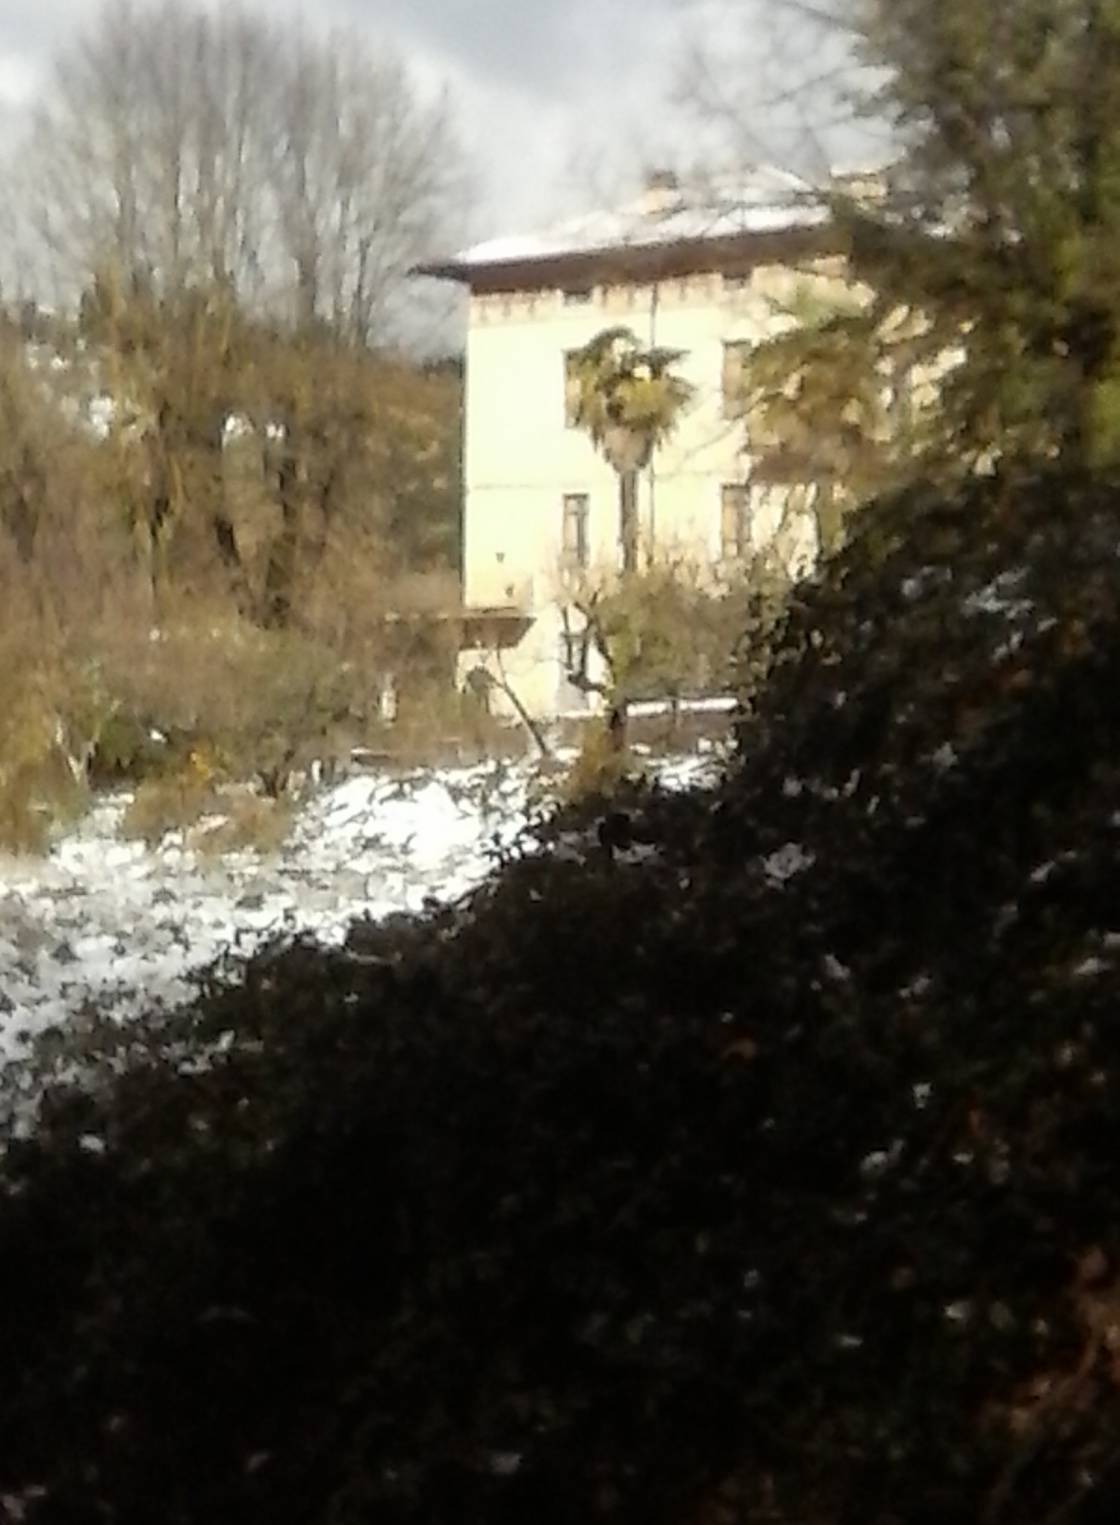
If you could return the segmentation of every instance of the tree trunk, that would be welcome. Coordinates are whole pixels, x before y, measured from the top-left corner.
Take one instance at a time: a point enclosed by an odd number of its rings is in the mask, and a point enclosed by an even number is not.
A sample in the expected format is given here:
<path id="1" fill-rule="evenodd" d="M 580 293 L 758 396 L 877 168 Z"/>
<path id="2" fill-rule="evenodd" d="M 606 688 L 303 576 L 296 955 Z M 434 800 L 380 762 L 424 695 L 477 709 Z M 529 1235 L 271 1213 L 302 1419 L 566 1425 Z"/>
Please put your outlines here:
<path id="1" fill-rule="evenodd" d="M 1120 37 L 1101 0 L 1091 0 L 1085 8 L 1079 112 L 1081 127 L 1076 146 L 1080 176 L 1079 202 L 1081 257 L 1086 266 L 1098 257 L 1098 247 L 1107 242 L 1107 208 L 1111 191 L 1108 178 L 1111 157 L 1109 124 L 1111 119 L 1110 88 L 1120 57 Z M 1114 452 L 1111 428 L 1102 427 L 1101 388 L 1108 380 L 1116 358 L 1118 338 L 1111 293 L 1104 292 L 1099 276 L 1087 290 L 1082 290 L 1068 305 L 1063 337 L 1078 374 L 1073 410 L 1062 439 L 1063 454 L 1076 466 L 1094 468 L 1106 463 Z"/>
<path id="2" fill-rule="evenodd" d="M 194 453 L 197 458 L 201 501 L 209 502 L 210 525 L 214 546 L 230 581 L 230 586 L 241 616 L 251 617 L 253 611 L 251 594 L 233 520 L 228 507 L 224 453 L 224 429 L 228 408 L 223 401 L 211 413 L 194 445 Z"/>
<path id="3" fill-rule="evenodd" d="M 552 751 L 543 729 L 530 713 L 507 676 L 499 647 L 495 647 L 494 654 L 497 673 L 488 672 L 489 680 L 497 686 L 510 702 L 537 749 L 539 758 L 547 760 L 552 758 Z"/>
<path id="4" fill-rule="evenodd" d="M 626 700 L 615 697 L 609 707 L 607 719 L 607 735 L 609 750 L 616 755 L 620 755 L 626 751 L 628 730 L 628 706 Z"/>
<path id="5" fill-rule="evenodd" d="M 265 571 L 263 621 L 266 628 L 281 629 L 287 626 L 291 618 L 302 528 L 302 486 L 299 460 L 289 436 L 285 437 L 283 457 L 277 475 L 277 482 L 281 521 L 280 529 L 270 547 Z"/>
<path id="6" fill-rule="evenodd" d="M 3 484 L 4 501 L 0 511 L 0 520 L 13 539 L 18 556 L 23 566 L 29 566 L 33 561 L 40 516 L 40 509 L 45 493 L 45 478 L 27 445 L 22 448 L 20 464 Z"/>
<path id="7" fill-rule="evenodd" d="M 638 475 L 637 470 L 627 470 L 619 473 L 619 530 L 623 573 L 628 575 L 638 572 Z"/>
<path id="8" fill-rule="evenodd" d="M 822 560 L 830 559 L 842 546 L 844 531 L 844 504 L 839 500 L 834 482 L 823 481 L 818 484 L 814 506 L 814 515 L 816 522 L 819 555 Z"/>

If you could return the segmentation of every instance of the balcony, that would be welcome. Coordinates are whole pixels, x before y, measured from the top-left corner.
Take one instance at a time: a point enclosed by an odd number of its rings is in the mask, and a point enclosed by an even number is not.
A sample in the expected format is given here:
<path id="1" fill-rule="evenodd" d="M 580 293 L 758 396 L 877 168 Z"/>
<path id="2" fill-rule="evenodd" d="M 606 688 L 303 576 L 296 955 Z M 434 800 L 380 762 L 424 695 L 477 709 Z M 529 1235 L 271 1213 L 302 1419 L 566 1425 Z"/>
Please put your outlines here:
<path id="1" fill-rule="evenodd" d="M 468 573 L 468 594 L 460 613 L 463 645 L 468 648 L 504 649 L 519 643 L 534 621 L 535 585 L 532 577 L 510 578 L 500 566 L 482 575 Z"/>

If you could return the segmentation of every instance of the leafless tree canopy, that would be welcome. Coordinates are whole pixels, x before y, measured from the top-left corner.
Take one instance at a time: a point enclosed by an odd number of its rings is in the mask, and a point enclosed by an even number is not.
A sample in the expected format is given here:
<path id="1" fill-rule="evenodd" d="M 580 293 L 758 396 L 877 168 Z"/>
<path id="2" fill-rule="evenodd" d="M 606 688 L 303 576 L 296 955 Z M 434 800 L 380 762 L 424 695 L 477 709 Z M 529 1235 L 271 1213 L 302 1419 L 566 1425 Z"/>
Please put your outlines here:
<path id="1" fill-rule="evenodd" d="M 864 108 L 871 78 L 859 46 L 862 0 L 679 0 L 688 39 L 678 75 L 678 97 L 695 118 L 707 156 L 717 160 L 769 162 L 800 171 L 812 183 L 822 182 L 834 166 L 879 161 L 886 153 L 883 124 L 869 119 Z"/>
<path id="2" fill-rule="evenodd" d="M 454 232 L 463 209 L 465 173 L 448 102 L 424 99 L 399 57 L 347 33 L 321 39 L 230 8 L 213 15 L 176 0 L 150 5 L 110 0 L 92 27 L 58 56 L 52 91 L 36 113 L 24 165 L 30 218 L 64 287 L 72 291 L 106 266 L 165 291 L 193 284 L 221 284 L 239 304 L 362 343 L 380 342 L 389 334 L 407 268 Z"/>

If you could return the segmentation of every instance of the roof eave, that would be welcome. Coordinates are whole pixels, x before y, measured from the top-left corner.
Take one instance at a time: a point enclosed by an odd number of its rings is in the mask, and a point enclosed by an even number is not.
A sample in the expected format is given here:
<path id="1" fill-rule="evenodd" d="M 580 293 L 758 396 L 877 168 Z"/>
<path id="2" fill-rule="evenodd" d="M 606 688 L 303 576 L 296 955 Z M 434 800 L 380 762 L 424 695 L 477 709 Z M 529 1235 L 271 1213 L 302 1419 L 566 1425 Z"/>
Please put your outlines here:
<path id="1" fill-rule="evenodd" d="M 825 223 L 657 243 L 620 244 L 528 255 L 479 263 L 456 260 L 433 262 L 414 267 L 413 274 L 454 281 L 479 290 L 515 290 L 531 286 L 562 285 L 585 278 L 597 284 L 613 279 L 657 279 L 735 264 L 747 266 L 800 253 L 840 252 L 842 236 L 834 224 Z"/>
<path id="2" fill-rule="evenodd" d="M 409 268 L 407 275 L 414 277 L 424 277 L 469 284 L 471 267 L 459 261 L 449 260 L 446 261 L 423 262 Z"/>

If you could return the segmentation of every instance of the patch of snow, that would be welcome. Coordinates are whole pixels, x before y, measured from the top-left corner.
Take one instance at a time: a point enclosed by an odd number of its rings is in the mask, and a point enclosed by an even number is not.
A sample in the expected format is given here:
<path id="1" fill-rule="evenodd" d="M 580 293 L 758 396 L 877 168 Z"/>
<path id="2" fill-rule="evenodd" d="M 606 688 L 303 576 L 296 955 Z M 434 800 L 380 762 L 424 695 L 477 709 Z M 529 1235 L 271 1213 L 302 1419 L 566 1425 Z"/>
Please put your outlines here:
<path id="1" fill-rule="evenodd" d="M 770 881 L 775 884 L 783 884 L 808 868 L 816 861 L 814 853 L 805 850 L 801 844 L 790 841 L 761 860 L 763 870 Z"/>
<path id="2" fill-rule="evenodd" d="M 615 856 L 617 861 L 628 864 L 639 864 L 657 859 L 661 856 L 661 848 L 655 844 L 640 843 L 619 851 Z"/>
<path id="3" fill-rule="evenodd" d="M 864 1177 L 872 1179 L 885 1174 L 890 1167 L 891 1162 L 889 1154 L 884 1150 L 870 1152 L 860 1163 L 860 1172 Z"/>
<path id="4" fill-rule="evenodd" d="M 962 610 L 966 615 L 991 614 L 1000 614 L 1011 620 L 1024 618 L 1035 608 L 1033 601 L 1012 596 L 1028 575 L 1026 567 L 1004 571 L 982 588 L 967 595 L 962 601 Z"/>
<path id="5" fill-rule="evenodd" d="M 733 185 L 685 188 L 662 204 L 653 204 L 644 195 L 620 207 L 585 212 L 541 232 L 493 238 L 467 249 L 445 262 L 421 268 L 422 272 L 466 280 L 473 270 L 489 266 L 540 260 L 623 247 L 645 247 L 771 232 L 798 226 L 819 226 L 829 214 L 819 197 L 806 197 L 806 184 L 793 174 L 768 166 L 759 166 L 747 177 L 738 177 Z"/>
<path id="6" fill-rule="evenodd" d="M 850 980 L 852 971 L 831 953 L 826 953 L 822 960 L 825 974 L 832 980 L 838 983 L 844 983 Z"/>
<path id="7" fill-rule="evenodd" d="M 730 713 L 734 711 L 738 702 L 734 696 L 715 696 L 701 699 L 681 699 L 675 706 L 678 712 L 683 714 Z M 627 705 L 627 715 L 631 718 L 646 718 L 666 715 L 671 713 L 674 707 L 673 702 L 667 699 L 657 700 L 633 701 Z"/>
<path id="8" fill-rule="evenodd" d="M 1110 966 L 1108 962 L 1096 956 L 1089 956 L 1074 968 L 1073 973 L 1076 978 L 1086 979 L 1095 977 L 1107 971 Z"/>
<path id="9" fill-rule="evenodd" d="M 489 1461 L 489 1469 L 492 1475 L 499 1477 L 510 1477 L 515 1475 L 520 1469 L 522 1462 L 522 1454 L 515 1452 L 492 1452 Z"/>
<path id="10" fill-rule="evenodd" d="M 927 565 L 914 574 L 905 578 L 900 585 L 900 590 L 904 598 L 909 602 L 915 602 L 929 589 L 952 579 L 951 569 L 943 566 Z"/>
<path id="11" fill-rule="evenodd" d="M 1022 629 L 1014 629 L 1009 636 L 997 646 L 993 652 L 993 660 L 999 662 L 1014 654 L 1020 650 L 1024 642 L 1024 635 Z"/>
<path id="12" fill-rule="evenodd" d="M 894 1139 L 889 1148 L 872 1151 L 861 1160 L 860 1173 L 865 1179 L 872 1180 L 879 1178 L 898 1165 L 901 1160 L 905 1146 L 902 1140 Z"/>
<path id="13" fill-rule="evenodd" d="M 928 973 L 922 972 L 906 985 L 900 988 L 899 995 L 904 999 L 924 998 L 932 986 L 932 980 Z"/>
<path id="14" fill-rule="evenodd" d="M 89 426 L 96 437 L 103 439 L 108 436 L 117 413 L 117 405 L 112 397 L 103 394 L 91 398 L 88 405 L 88 416 Z"/>
<path id="15" fill-rule="evenodd" d="M 682 791 L 705 786 L 717 776 L 719 754 L 718 750 L 704 755 L 689 755 L 661 760 L 653 771 L 653 776 L 657 783 L 666 789 Z"/>
<path id="16" fill-rule="evenodd" d="M 251 422 L 244 414 L 228 414 L 223 425 L 223 443 L 227 443 L 250 436 L 254 430 Z"/>
<path id="17" fill-rule="evenodd" d="M 362 774 L 314 797 L 298 814 L 286 842 L 271 856 L 241 850 L 216 859 L 198 851 L 182 833 L 170 833 L 155 849 L 119 835 L 129 795 L 104 796 L 75 828 L 59 839 L 47 858 L 0 857 L 0 1062 L 24 1056 L 35 1035 L 81 1012 L 92 1002 L 121 1022 L 192 996 L 191 975 L 228 953 L 248 956 L 270 939 L 307 934 L 338 947 L 354 919 L 421 911 L 429 901 L 454 902 L 482 881 L 500 852 L 512 844 L 529 818 L 535 775 L 531 765 L 483 764 L 407 775 Z M 669 788 L 688 788 L 714 777 L 711 761 L 691 756 L 651 764 L 651 773 Z M 655 850 L 638 847 L 628 857 L 639 863 Z M 574 842 L 572 856 L 586 857 Z"/>

